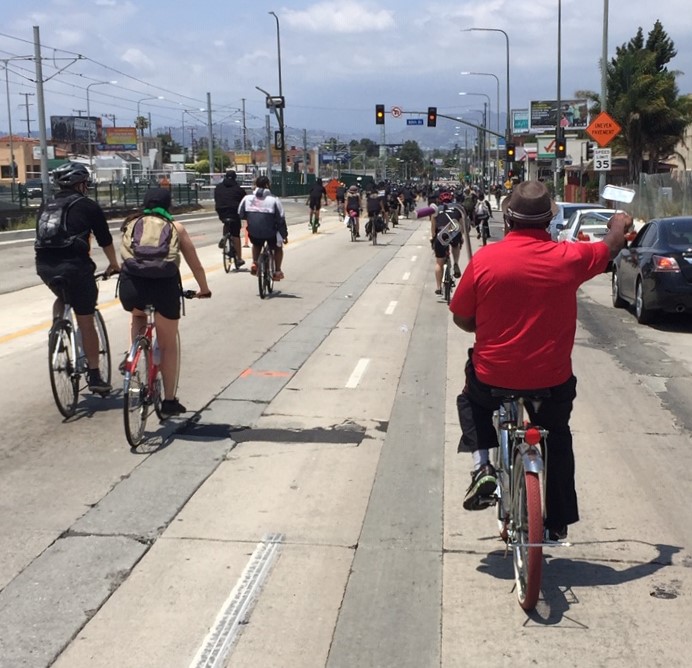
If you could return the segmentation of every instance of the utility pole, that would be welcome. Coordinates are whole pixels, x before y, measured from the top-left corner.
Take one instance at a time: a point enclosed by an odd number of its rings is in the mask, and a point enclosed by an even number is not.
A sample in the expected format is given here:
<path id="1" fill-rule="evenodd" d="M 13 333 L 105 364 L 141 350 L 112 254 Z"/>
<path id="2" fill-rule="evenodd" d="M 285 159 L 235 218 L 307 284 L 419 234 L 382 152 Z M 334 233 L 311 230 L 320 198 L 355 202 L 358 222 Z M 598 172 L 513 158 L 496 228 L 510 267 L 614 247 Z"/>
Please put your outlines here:
<path id="1" fill-rule="evenodd" d="M 247 132 L 246 119 L 245 102 L 245 98 L 242 98 L 242 126 L 243 148 L 244 151 L 248 150 L 248 143 Z"/>
<path id="2" fill-rule="evenodd" d="M 27 136 L 31 138 L 31 130 L 30 123 L 31 121 L 29 111 L 29 107 L 34 105 L 30 104 L 28 100 L 29 96 L 33 96 L 33 93 L 19 93 L 25 96 L 25 103 L 19 106 L 25 107 L 26 111 L 26 116 L 25 120 L 27 124 Z"/>
<path id="3" fill-rule="evenodd" d="M 108 119 L 109 119 L 112 121 L 113 127 L 116 127 L 116 118 L 114 114 L 102 114 L 102 117 Z"/>
<path id="4" fill-rule="evenodd" d="M 213 137 L 212 118 L 211 97 L 210 92 L 207 92 L 207 100 L 208 142 L 209 168 L 209 185 L 212 185 L 212 177 L 214 169 L 214 148 Z"/>
<path id="5" fill-rule="evenodd" d="M 307 134 L 307 129 L 303 129 L 303 184 L 307 184 L 308 168 L 308 157 Z"/>

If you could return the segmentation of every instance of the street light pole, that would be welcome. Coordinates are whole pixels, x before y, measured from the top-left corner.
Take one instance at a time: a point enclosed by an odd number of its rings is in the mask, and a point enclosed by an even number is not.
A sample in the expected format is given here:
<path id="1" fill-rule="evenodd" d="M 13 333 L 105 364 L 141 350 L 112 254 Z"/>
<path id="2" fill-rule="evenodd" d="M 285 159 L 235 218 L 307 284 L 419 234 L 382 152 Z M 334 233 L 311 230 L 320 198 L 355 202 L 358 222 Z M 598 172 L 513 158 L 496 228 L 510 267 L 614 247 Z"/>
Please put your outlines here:
<path id="1" fill-rule="evenodd" d="M 482 148 L 483 152 L 481 158 L 483 170 L 485 168 L 487 147 L 487 133 L 483 132 L 483 137 L 479 139 L 482 144 Z M 459 95 L 469 95 L 482 96 L 487 99 L 488 114 L 492 115 L 491 101 L 490 96 L 484 93 L 468 92 L 460 92 Z M 483 116 L 483 128 L 487 127 L 486 115 L 484 109 Z M 485 176 L 483 172 L 482 176 L 483 180 Z"/>
<path id="2" fill-rule="evenodd" d="M 607 66 L 608 44 L 609 1 L 610 0 L 604 0 L 603 15 L 602 49 L 601 64 L 601 111 L 607 111 Z M 606 172 L 600 170 L 599 175 L 599 200 L 602 204 L 606 203 L 600 195 L 605 187 L 606 183 Z"/>
<path id="3" fill-rule="evenodd" d="M 141 103 L 148 100 L 152 100 L 156 99 L 163 100 L 165 96 L 150 96 L 141 99 L 137 101 L 137 120 L 138 124 L 141 116 L 140 107 Z M 142 163 L 143 157 L 142 153 L 144 133 L 144 129 L 145 128 L 141 127 L 139 148 L 140 168 L 140 178 L 143 173 L 143 168 Z"/>
<path id="4" fill-rule="evenodd" d="M 98 85 L 117 84 L 117 81 L 101 81 L 88 84 L 86 87 L 87 117 L 87 121 L 89 129 L 88 132 L 88 145 L 89 165 L 90 173 L 93 177 L 93 139 L 96 137 L 92 137 L 91 115 L 90 110 L 90 88 Z"/>
<path id="5" fill-rule="evenodd" d="M 283 101 L 279 110 L 279 119 L 281 143 L 280 151 L 281 155 L 281 197 L 285 197 L 286 193 L 286 158 L 285 137 L 284 114 L 284 105 Z M 280 28 L 279 18 L 274 11 L 267 12 L 273 16 L 276 22 L 277 42 L 278 70 L 279 92 L 279 97 L 283 100 L 281 61 Z"/>
<path id="6" fill-rule="evenodd" d="M 462 75 L 468 75 L 489 76 L 493 77 L 496 81 L 496 129 L 499 135 L 500 131 L 500 121 L 499 117 L 500 109 L 500 84 L 499 77 L 493 73 L 477 72 L 461 72 Z M 499 143 L 499 138 L 495 138 L 496 146 L 496 179 L 499 180 L 500 170 Z"/>
<path id="7" fill-rule="evenodd" d="M 510 141 L 511 135 L 510 125 L 511 121 L 510 116 L 510 49 L 508 33 L 503 30 L 495 28 L 468 28 L 463 31 L 476 31 L 499 32 L 504 35 L 506 43 L 506 136 L 505 138 L 507 142 Z M 508 170 L 508 165 L 505 163 L 505 174 Z"/>

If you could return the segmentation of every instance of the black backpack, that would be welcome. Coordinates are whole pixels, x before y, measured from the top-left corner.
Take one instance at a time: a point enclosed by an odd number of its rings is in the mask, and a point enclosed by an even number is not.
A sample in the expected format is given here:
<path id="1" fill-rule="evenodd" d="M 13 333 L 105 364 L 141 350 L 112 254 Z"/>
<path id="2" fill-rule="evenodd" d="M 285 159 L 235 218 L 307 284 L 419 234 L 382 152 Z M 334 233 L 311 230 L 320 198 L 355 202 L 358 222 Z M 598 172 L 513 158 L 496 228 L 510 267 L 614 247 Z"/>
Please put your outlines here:
<path id="1" fill-rule="evenodd" d="M 67 213 L 74 203 L 83 197 L 81 194 L 76 193 L 67 197 L 48 200 L 39 213 L 36 224 L 36 230 L 35 249 L 56 249 L 71 247 L 79 235 L 69 235 L 67 228 Z"/>

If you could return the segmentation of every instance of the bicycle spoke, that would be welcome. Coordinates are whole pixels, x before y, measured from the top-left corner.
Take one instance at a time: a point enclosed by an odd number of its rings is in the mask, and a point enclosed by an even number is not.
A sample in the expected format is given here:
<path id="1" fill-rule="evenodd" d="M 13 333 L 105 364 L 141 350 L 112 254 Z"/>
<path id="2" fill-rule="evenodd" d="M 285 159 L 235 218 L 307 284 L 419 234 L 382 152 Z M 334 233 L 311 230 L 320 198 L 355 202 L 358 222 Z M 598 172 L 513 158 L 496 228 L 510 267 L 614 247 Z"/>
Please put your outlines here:
<path id="1" fill-rule="evenodd" d="M 137 447 L 143 439 L 147 418 L 151 408 L 152 402 L 148 389 L 148 378 L 150 354 L 148 341 L 142 337 L 135 344 L 136 348 L 132 360 L 131 369 L 126 373 L 124 385 L 124 424 L 127 441 L 133 447 Z"/>

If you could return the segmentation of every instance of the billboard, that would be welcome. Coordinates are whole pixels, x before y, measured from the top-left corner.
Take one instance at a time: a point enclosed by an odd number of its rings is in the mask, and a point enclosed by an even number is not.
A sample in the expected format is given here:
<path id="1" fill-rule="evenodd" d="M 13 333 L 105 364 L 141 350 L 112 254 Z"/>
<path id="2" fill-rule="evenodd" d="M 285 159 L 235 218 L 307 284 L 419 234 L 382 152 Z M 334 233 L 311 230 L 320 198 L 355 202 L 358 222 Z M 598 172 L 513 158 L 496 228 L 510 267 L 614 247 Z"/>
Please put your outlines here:
<path id="1" fill-rule="evenodd" d="M 51 130 L 51 137 L 53 141 L 63 143 L 85 143 L 93 142 L 97 143 L 102 141 L 102 122 L 100 117 L 72 116 L 50 116 Z"/>
<path id="2" fill-rule="evenodd" d="M 132 127 L 107 127 L 103 129 L 103 142 L 98 144 L 98 150 L 103 151 L 128 151 L 137 149 L 137 139 L 136 128 Z"/>
<path id="3" fill-rule="evenodd" d="M 525 134 L 529 133 L 529 109 L 516 109 L 511 111 L 512 133 L 514 135 Z"/>
<path id="4" fill-rule="evenodd" d="M 589 123 L 588 101 L 583 100 L 561 100 L 560 107 L 560 126 L 566 130 L 585 129 Z M 557 125 L 558 110 L 556 99 L 547 101 L 532 101 L 530 105 L 530 126 L 532 131 L 539 131 L 554 130 Z"/>

